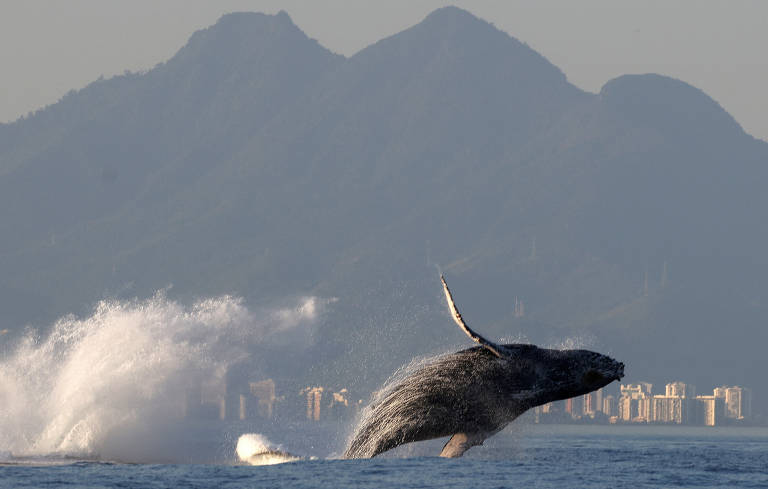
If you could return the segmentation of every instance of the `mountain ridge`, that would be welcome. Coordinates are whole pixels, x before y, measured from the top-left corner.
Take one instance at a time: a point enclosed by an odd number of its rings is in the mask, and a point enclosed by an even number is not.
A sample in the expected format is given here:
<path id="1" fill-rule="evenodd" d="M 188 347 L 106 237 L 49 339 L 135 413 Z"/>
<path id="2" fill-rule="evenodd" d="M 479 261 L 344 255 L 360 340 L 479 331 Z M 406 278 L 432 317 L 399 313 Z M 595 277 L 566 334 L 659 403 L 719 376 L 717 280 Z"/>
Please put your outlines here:
<path id="1" fill-rule="evenodd" d="M 19 332 L 24 323 L 44 324 L 68 312 L 85 313 L 98 298 L 146 297 L 173 282 L 172 294 L 182 299 L 227 293 L 243 296 L 248 304 L 264 304 L 303 294 L 337 297 L 310 357 L 316 359 L 308 372 L 295 365 L 295 377 L 315 382 L 330 374 L 352 385 L 371 387 L 412 356 L 462 343 L 461 332 L 449 326 L 436 277 L 436 266 L 446 273 L 465 314 L 489 337 L 524 336 L 540 344 L 584 333 L 653 380 L 684 358 L 691 364 L 678 374 L 702 385 L 706 376 L 727 380 L 741 374 L 756 387 L 768 387 L 747 364 L 765 335 L 757 326 L 768 311 L 768 288 L 760 279 L 768 269 L 768 235 L 761 227 L 768 205 L 763 189 L 768 178 L 768 145 L 753 139 L 709 96 L 685 83 L 656 75 L 618 77 L 592 95 L 573 86 L 559 69 L 519 41 L 459 8 L 439 9 L 418 24 L 346 58 L 332 53 L 300 32 L 287 15 L 231 14 L 194 36 L 173 58 L 149 71 L 96 82 L 24 120 L 0 128 L 0 305 L 5 310 L 0 326 Z M 718 345 L 730 352 L 743 348 L 744 354 L 730 365 L 720 356 L 707 368 L 696 360 L 717 354 Z M 681 344 L 693 336 L 709 335 L 702 348 L 678 353 Z M 526 316 L 517 318 L 511 305 L 515 296 L 526 303 Z M 728 336 L 754 338 L 747 346 L 731 344 Z M 655 275 L 664 267 L 670 271 L 664 289 Z M 720 325 L 736 316 L 739 323 L 724 332 Z"/>

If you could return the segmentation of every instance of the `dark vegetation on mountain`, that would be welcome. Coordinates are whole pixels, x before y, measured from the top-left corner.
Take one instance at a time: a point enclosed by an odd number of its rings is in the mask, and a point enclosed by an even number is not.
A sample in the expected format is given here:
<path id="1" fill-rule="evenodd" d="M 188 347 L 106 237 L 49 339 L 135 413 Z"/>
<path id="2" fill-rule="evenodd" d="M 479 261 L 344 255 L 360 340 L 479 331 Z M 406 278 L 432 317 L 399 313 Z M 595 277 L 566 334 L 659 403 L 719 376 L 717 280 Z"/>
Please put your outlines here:
<path id="1" fill-rule="evenodd" d="M 363 389 L 375 387 L 395 368 L 414 356 L 466 343 L 446 314 L 436 266 L 446 274 L 468 321 L 485 335 L 552 344 L 575 338 L 626 362 L 629 380 L 689 381 L 706 388 L 713 384 L 745 384 L 764 400 L 768 309 L 768 196 L 768 144 L 750 137 L 713 99 L 686 83 L 657 75 L 628 75 L 608 82 L 598 94 L 585 93 L 568 82 L 562 72 L 526 45 L 458 8 L 443 8 L 413 27 L 344 59 L 305 36 L 286 15 L 232 14 L 193 36 L 173 58 L 144 73 L 99 80 L 24 119 L 0 126 L 0 326 L 18 333 L 27 322 L 40 326 L 67 312 L 84 313 L 101 297 L 145 297 L 172 283 L 171 295 L 184 299 L 223 292 L 241 295 L 252 305 L 274 304 L 305 293 L 338 298 L 326 316 L 314 347 L 280 371 L 303 382 L 338 382 Z M 515 297 L 524 303 L 524 315 L 515 315 Z"/>

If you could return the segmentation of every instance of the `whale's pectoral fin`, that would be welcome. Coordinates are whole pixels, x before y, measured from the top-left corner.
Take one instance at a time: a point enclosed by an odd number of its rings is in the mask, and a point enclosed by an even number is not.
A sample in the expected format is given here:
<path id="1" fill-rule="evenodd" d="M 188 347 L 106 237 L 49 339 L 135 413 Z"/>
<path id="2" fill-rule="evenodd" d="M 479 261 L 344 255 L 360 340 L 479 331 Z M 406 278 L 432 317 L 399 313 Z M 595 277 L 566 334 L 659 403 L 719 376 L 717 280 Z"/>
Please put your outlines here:
<path id="1" fill-rule="evenodd" d="M 454 320 L 459 326 L 471 339 L 484 347 L 498 357 L 503 357 L 503 347 L 493 342 L 486 339 L 468 327 L 464 321 L 454 302 L 450 291 L 443 275 L 440 276 L 441 280 L 448 305 Z"/>
<path id="2" fill-rule="evenodd" d="M 487 433 L 455 433 L 443 448 L 439 456 L 441 457 L 454 458 L 461 457 L 470 447 L 481 445 L 487 436 Z"/>

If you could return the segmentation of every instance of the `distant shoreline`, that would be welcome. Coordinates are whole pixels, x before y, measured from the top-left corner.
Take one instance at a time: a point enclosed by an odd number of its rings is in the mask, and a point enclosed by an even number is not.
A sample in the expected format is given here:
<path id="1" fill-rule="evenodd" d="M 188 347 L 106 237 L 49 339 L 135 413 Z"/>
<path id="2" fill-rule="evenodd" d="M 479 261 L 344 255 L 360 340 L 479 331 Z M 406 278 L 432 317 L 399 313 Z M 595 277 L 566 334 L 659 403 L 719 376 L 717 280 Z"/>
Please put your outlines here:
<path id="1" fill-rule="evenodd" d="M 581 433 L 594 435 L 611 434 L 616 434 L 648 436 L 671 435 L 686 437 L 737 438 L 768 438 L 768 426 L 701 426 L 679 425 L 643 424 L 581 424 L 577 423 L 567 424 L 558 424 L 554 423 L 548 424 L 523 422 L 510 424 L 503 432 L 513 434 L 523 432 L 534 431 L 540 433 L 553 432 L 553 434 L 577 434 Z"/>

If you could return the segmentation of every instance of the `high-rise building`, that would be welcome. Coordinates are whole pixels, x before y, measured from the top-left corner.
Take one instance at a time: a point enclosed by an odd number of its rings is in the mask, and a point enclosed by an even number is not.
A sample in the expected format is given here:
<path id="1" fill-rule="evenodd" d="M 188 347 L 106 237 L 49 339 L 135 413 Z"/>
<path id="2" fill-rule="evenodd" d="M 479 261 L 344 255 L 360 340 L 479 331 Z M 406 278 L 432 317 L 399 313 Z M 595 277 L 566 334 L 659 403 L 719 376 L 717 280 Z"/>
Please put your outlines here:
<path id="1" fill-rule="evenodd" d="M 651 397 L 647 396 L 643 396 L 637 400 L 637 416 L 632 420 L 635 422 L 650 422 L 652 418 L 651 411 Z"/>
<path id="2" fill-rule="evenodd" d="M 623 395 L 619 398 L 618 405 L 618 418 L 625 422 L 629 422 L 633 420 L 637 415 L 637 406 L 636 401 L 633 406 L 632 398 L 628 395 Z"/>
<path id="3" fill-rule="evenodd" d="M 695 386 L 678 381 L 666 384 L 666 396 L 674 397 L 695 398 Z"/>
<path id="4" fill-rule="evenodd" d="M 684 424 L 690 422 L 690 399 L 681 396 L 657 395 L 650 398 L 651 408 L 648 422 Z"/>
<path id="5" fill-rule="evenodd" d="M 665 389 L 665 395 L 659 395 L 653 396 L 650 400 L 650 409 L 648 413 L 648 421 L 658 423 L 668 423 L 683 424 L 691 422 L 691 400 L 695 391 L 695 387 L 691 385 L 677 381 L 666 384 Z"/>
<path id="6" fill-rule="evenodd" d="M 595 398 L 595 410 L 601 412 L 603 407 L 603 401 L 604 393 L 603 388 L 601 388 L 594 392 Z"/>
<path id="7" fill-rule="evenodd" d="M 590 392 L 582 396 L 583 412 L 582 414 L 586 416 L 594 416 L 597 411 L 596 399 L 595 392 Z"/>
<path id="8" fill-rule="evenodd" d="M 714 396 L 696 396 L 696 416 L 698 423 L 707 426 L 715 426 L 719 423 L 724 412 L 724 398 Z"/>
<path id="9" fill-rule="evenodd" d="M 272 418 L 273 414 L 273 407 L 276 400 L 275 391 L 275 382 L 271 379 L 267 379 L 261 381 L 249 383 L 249 388 L 251 395 L 257 399 L 257 414 L 262 417 L 268 418 Z"/>
<path id="10" fill-rule="evenodd" d="M 602 388 L 595 391 L 582 395 L 582 411 L 583 415 L 593 417 L 599 412 L 603 412 L 602 400 L 603 402 L 603 390 Z"/>
<path id="11" fill-rule="evenodd" d="M 221 379 L 217 378 L 215 379 L 209 379 L 189 389 L 187 393 L 184 412 L 185 416 L 193 418 L 204 419 L 226 419 L 227 411 L 227 405 L 226 398 L 227 394 L 226 383 Z"/>
<path id="12" fill-rule="evenodd" d="M 620 385 L 620 389 L 621 395 L 619 401 L 619 419 L 624 421 L 639 422 L 649 422 L 651 419 L 651 401 L 652 383 L 642 382 L 637 384 L 626 384 Z"/>
<path id="13" fill-rule="evenodd" d="M 579 418 L 583 415 L 584 411 L 584 401 L 583 396 L 577 396 L 577 397 L 566 399 L 565 404 L 565 412 L 570 414 L 572 418 Z"/>
<path id="14" fill-rule="evenodd" d="M 723 399 L 726 417 L 734 419 L 747 419 L 751 417 L 751 390 L 742 387 L 734 386 L 732 387 L 720 387 L 715 390 L 715 397 Z"/>
<path id="15" fill-rule="evenodd" d="M 337 420 L 351 418 L 357 411 L 358 406 L 351 398 L 349 391 L 345 388 L 340 389 L 342 390 L 334 391 L 328 391 L 329 402 L 325 403 L 325 410 L 324 417 Z"/>
<path id="16" fill-rule="evenodd" d="M 321 416 L 321 403 L 324 389 L 321 387 L 307 387 L 300 392 L 306 395 L 306 418 L 310 420 L 319 421 Z"/>
<path id="17" fill-rule="evenodd" d="M 248 400 L 245 394 L 239 394 L 239 400 L 238 419 L 243 420 L 247 419 L 248 416 L 247 409 Z"/>
<path id="18" fill-rule="evenodd" d="M 649 396 L 652 394 L 652 384 L 647 382 L 641 382 L 636 384 L 624 384 L 620 385 L 620 389 L 621 395 L 627 395 L 634 396 L 638 397 L 642 395 Z"/>
<path id="19" fill-rule="evenodd" d="M 650 422 L 669 422 L 670 420 L 668 415 L 668 411 L 671 411 L 667 401 L 673 399 L 666 396 L 661 396 L 657 395 L 650 399 Z"/>
<path id="20" fill-rule="evenodd" d="M 725 392 L 727 388 L 727 387 L 723 386 L 715 388 L 713 394 L 715 398 L 721 399 L 725 400 Z"/>
<path id="21" fill-rule="evenodd" d="M 618 416 L 618 409 L 617 402 L 614 396 L 608 395 L 603 398 L 602 411 L 606 416 L 610 417 L 614 416 Z"/>

